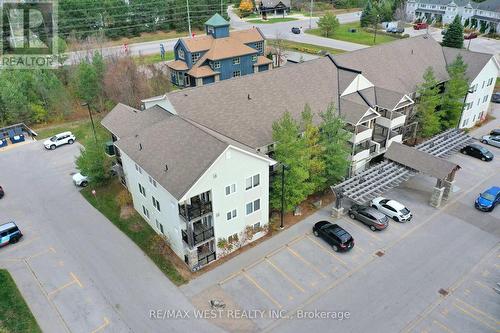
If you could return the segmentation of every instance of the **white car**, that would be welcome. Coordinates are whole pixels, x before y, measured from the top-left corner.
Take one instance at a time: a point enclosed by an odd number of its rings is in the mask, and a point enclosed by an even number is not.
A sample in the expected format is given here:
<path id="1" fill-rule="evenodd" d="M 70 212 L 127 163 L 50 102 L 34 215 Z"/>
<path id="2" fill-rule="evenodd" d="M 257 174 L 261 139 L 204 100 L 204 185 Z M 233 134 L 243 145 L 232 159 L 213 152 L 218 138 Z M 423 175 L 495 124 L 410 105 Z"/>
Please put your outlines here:
<path id="1" fill-rule="evenodd" d="M 85 187 L 88 185 L 89 181 L 88 177 L 79 173 L 77 173 L 72 176 L 73 182 L 76 186 Z"/>
<path id="2" fill-rule="evenodd" d="M 76 138 L 72 133 L 68 131 L 68 132 L 59 133 L 48 139 L 43 142 L 45 148 L 48 149 L 53 150 L 62 145 L 67 144 L 72 144 L 75 142 Z"/>
<path id="3" fill-rule="evenodd" d="M 500 148 L 500 136 L 487 135 L 482 137 L 481 142 L 487 144 Z"/>
<path id="4" fill-rule="evenodd" d="M 371 201 L 370 205 L 392 219 L 397 222 L 403 222 L 410 221 L 412 217 L 411 211 L 400 203 L 394 200 L 389 199 L 382 197 L 377 197 Z"/>

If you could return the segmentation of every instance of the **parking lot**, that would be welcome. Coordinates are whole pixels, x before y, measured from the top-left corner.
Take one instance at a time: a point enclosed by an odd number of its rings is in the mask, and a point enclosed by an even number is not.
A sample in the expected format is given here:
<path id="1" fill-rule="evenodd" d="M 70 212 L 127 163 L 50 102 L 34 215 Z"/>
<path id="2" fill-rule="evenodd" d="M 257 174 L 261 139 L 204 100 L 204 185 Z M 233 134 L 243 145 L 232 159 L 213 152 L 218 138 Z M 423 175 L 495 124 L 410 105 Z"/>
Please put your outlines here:
<path id="1" fill-rule="evenodd" d="M 431 332 L 463 332 L 462 327 L 471 327 L 467 332 L 498 332 L 500 328 L 500 296 L 492 288 L 500 279 L 500 249 L 498 245 L 500 238 L 500 208 L 488 214 L 474 209 L 473 202 L 478 193 L 491 186 L 500 184 L 500 158 L 488 163 L 458 154 L 450 158 L 463 168 L 457 173 L 453 197 L 442 209 L 435 209 L 428 204 L 435 178 L 418 175 L 385 195 L 401 202 L 412 210 L 414 217 L 409 223 L 398 223 L 391 220 L 387 230 L 373 232 L 365 225 L 346 216 L 334 221 L 329 215 L 329 209 L 322 210 L 292 228 L 295 237 L 272 248 L 266 245 L 266 251 L 251 249 L 256 255 L 247 255 L 247 264 L 239 267 L 230 261 L 226 264 L 233 267 L 233 272 L 224 276 L 207 273 L 207 279 L 219 278 L 214 285 L 202 280 L 191 282 L 184 290 L 197 305 L 203 304 L 212 297 L 223 299 L 230 307 L 249 312 L 258 309 L 267 311 L 263 315 L 245 320 L 245 331 L 280 331 L 284 332 L 339 328 L 354 332 L 368 331 L 377 332 L 400 331 Z M 313 235 L 311 229 L 314 223 L 323 219 L 338 223 L 355 238 L 355 246 L 349 253 L 335 253 L 327 243 Z M 352 320 L 337 321 L 297 320 L 297 310 L 350 311 Z M 486 280 L 480 273 L 476 278 L 464 279 L 481 258 L 486 258 L 481 269 L 488 271 Z M 219 325 L 230 330 L 238 329 L 228 320 L 214 320 Z M 437 318 L 442 308 L 446 308 L 446 318 Z M 434 311 L 430 311 L 429 306 L 444 300 Z M 499 157 L 500 149 L 489 147 Z M 283 316 L 266 310 L 283 311 Z M 445 296 L 439 293 L 440 289 L 446 290 Z"/>
<path id="2" fill-rule="evenodd" d="M 205 331 L 215 331 L 212 325 L 202 320 L 193 321 L 180 319 L 167 323 L 162 320 L 152 320 L 149 311 L 161 309 L 192 310 L 191 304 L 143 252 L 128 238 L 84 199 L 72 182 L 71 176 L 75 171 L 74 160 L 79 151 L 78 144 L 63 146 L 53 151 L 44 150 L 41 141 L 18 146 L 0 153 L 0 183 L 5 191 L 5 197 L 0 200 L 0 222 L 15 221 L 24 235 L 18 243 L 0 248 L 0 267 L 8 269 L 43 331 L 52 333 L 63 332 L 95 333 L 100 332 L 158 332 L 169 326 L 172 330 Z"/>

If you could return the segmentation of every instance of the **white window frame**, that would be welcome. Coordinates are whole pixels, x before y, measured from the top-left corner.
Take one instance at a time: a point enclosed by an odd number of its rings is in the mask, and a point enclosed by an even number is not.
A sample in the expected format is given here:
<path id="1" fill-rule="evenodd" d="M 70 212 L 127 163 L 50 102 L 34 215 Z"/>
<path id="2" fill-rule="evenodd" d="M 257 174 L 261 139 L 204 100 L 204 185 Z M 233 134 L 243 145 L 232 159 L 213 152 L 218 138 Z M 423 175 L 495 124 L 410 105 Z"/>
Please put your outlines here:
<path id="1" fill-rule="evenodd" d="M 179 48 L 178 51 L 178 55 L 179 59 L 184 60 L 185 60 L 185 53 L 183 49 L 181 48 Z"/>
<path id="2" fill-rule="evenodd" d="M 225 187 L 225 195 L 228 196 L 232 195 L 232 194 L 236 193 L 236 185 L 235 183 L 230 185 L 229 185 Z M 228 190 L 229 188 L 229 192 L 228 194 Z"/>
<path id="3" fill-rule="evenodd" d="M 195 61 L 198 61 L 200 57 L 200 53 L 198 52 L 194 52 L 196 53 L 192 53 L 191 58 L 192 58 L 192 62 L 193 64 L 197 62 Z"/>
<path id="4" fill-rule="evenodd" d="M 155 188 L 157 187 L 157 183 L 150 175 L 149 177 L 149 181 Z"/>
<path id="5" fill-rule="evenodd" d="M 142 204 L 143 210 L 144 215 L 148 218 L 146 219 L 150 219 L 149 210 L 143 205 Z"/>
<path id="6" fill-rule="evenodd" d="M 144 186 L 141 185 L 143 184 L 138 183 L 140 192 L 145 198 L 146 196 L 146 191 Z"/>
<path id="7" fill-rule="evenodd" d="M 135 168 L 138 173 L 142 174 L 142 169 L 136 162 L 135 164 Z"/>
<path id="8" fill-rule="evenodd" d="M 257 60 L 257 55 L 252 55 L 252 62 L 256 62 Z"/>
<path id="9" fill-rule="evenodd" d="M 229 221 L 234 219 L 237 218 L 237 209 L 234 209 L 226 213 L 226 220 Z"/>
<path id="10" fill-rule="evenodd" d="M 207 26 L 207 31 L 208 33 L 212 33 L 213 35 L 214 31 L 215 31 L 213 26 Z"/>
<path id="11" fill-rule="evenodd" d="M 246 204 L 245 207 L 245 211 L 247 216 L 252 214 L 260 210 L 261 207 L 260 198 Z M 257 203 L 258 203 L 258 207 L 257 209 L 255 208 L 256 204 Z M 250 207 L 250 213 L 248 209 L 248 208 Z"/>
<path id="12" fill-rule="evenodd" d="M 263 53 L 263 43 L 264 45 L 263 41 L 258 42 L 256 44 L 256 48 L 259 53 Z"/>
<path id="13" fill-rule="evenodd" d="M 233 65 L 238 65 L 242 62 L 241 61 L 240 57 L 236 57 L 232 59 L 232 61 Z"/>
<path id="14" fill-rule="evenodd" d="M 259 186 L 260 184 L 260 173 L 246 178 L 245 181 L 245 190 L 251 190 L 251 189 Z M 248 180 L 250 180 L 250 187 L 248 187 Z M 255 184 L 255 179 L 257 176 L 257 184 Z"/>
<path id="15" fill-rule="evenodd" d="M 241 77 L 241 71 L 239 70 L 235 71 L 233 71 L 233 78 L 236 77 Z"/>
<path id="16" fill-rule="evenodd" d="M 157 212 L 161 212 L 160 205 L 159 201 L 153 196 L 152 197 L 153 206 L 159 211 Z"/>

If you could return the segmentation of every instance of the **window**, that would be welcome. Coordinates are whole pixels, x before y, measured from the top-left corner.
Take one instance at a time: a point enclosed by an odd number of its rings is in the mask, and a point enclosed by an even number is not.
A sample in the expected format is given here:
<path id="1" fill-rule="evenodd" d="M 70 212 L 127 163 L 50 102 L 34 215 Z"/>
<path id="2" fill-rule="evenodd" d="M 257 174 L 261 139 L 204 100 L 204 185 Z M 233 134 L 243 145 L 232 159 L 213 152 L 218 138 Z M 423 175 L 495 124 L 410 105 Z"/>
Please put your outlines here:
<path id="1" fill-rule="evenodd" d="M 157 185 L 157 184 L 155 180 L 150 176 L 149 177 L 149 181 L 156 189 Z"/>
<path id="2" fill-rule="evenodd" d="M 161 211 L 160 208 L 160 204 L 158 200 L 156 200 L 153 196 L 152 199 L 153 205 L 159 212 Z"/>
<path id="3" fill-rule="evenodd" d="M 253 55 L 252 58 L 252 62 L 256 62 L 257 60 L 257 55 Z"/>
<path id="4" fill-rule="evenodd" d="M 258 199 L 254 201 L 246 204 L 246 214 L 248 215 L 256 211 L 260 210 L 260 199 Z"/>
<path id="5" fill-rule="evenodd" d="M 237 210 L 235 209 L 231 210 L 233 211 L 227 212 L 226 216 L 228 221 L 237 217 Z"/>
<path id="6" fill-rule="evenodd" d="M 140 173 L 141 174 L 142 174 L 142 170 L 136 163 L 135 165 L 136 171 Z"/>
<path id="7" fill-rule="evenodd" d="M 259 52 L 260 53 L 262 54 L 263 52 L 263 42 L 262 41 L 255 44 L 256 46 L 256 48 Z"/>
<path id="8" fill-rule="evenodd" d="M 156 225 L 157 229 L 161 231 L 162 234 L 164 234 L 163 224 L 162 226 L 162 224 L 157 221 L 159 220 L 154 220 L 156 221 Z"/>
<path id="9" fill-rule="evenodd" d="M 246 179 L 246 190 L 248 190 L 259 185 L 260 183 L 260 174 L 256 174 L 258 175 L 255 175 Z"/>
<path id="10" fill-rule="evenodd" d="M 207 32 L 210 34 L 213 34 L 214 32 L 214 28 L 212 26 L 208 26 L 207 28 Z"/>
<path id="11" fill-rule="evenodd" d="M 485 103 L 487 101 L 488 97 L 488 95 L 485 95 L 483 99 L 483 103 Z"/>
<path id="12" fill-rule="evenodd" d="M 494 78 L 490 78 L 488 82 L 488 86 L 490 86 L 493 82 Z"/>
<path id="13" fill-rule="evenodd" d="M 213 64 L 213 68 L 215 69 L 219 69 L 221 67 L 220 62 L 221 61 L 214 61 Z"/>
<path id="14" fill-rule="evenodd" d="M 483 89 L 484 87 L 486 82 L 484 81 L 483 80 L 482 87 Z"/>
<path id="15" fill-rule="evenodd" d="M 256 223 L 253 225 L 254 232 L 256 232 L 260 231 L 260 222 Z"/>
<path id="16" fill-rule="evenodd" d="M 233 77 L 240 77 L 241 75 L 241 71 L 233 71 Z"/>
<path id="17" fill-rule="evenodd" d="M 139 189 L 141 194 L 145 197 L 146 197 L 146 192 L 144 187 L 139 183 L 138 186 L 139 184 Z"/>
<path id="18" fill-rule="evenodd" d="M 144 207 L 146 206 L 142 206 L 144 215 L 149 219 L 149 212 L 147 208 Z"/>
<path id="19" fill-rule="evenodd" d="M 232 59 L 232 61 L 233 65 L 237 65 L 240 64 L 240 57 L 236 57 Z"/>
<path id="20" fill-rule="evenodd" d="M 200 57 L 200 53 L 198 52 L 194 53 L 192 53 L 191 58 L 192 58 L 192 62 L 195 63 Z"/>
<path id="21" fill-rule="evenodd" d="M 179 59 L 185 60 L 185 54 L 183 49 L 178 49 L 178 55 Z"/>
<path id="22" fill-rule="evenodd" d="M 225 187 L 225 192 L 226 196 L 227 196 L 236 192 L 236 184 L 233 184 Z"/>

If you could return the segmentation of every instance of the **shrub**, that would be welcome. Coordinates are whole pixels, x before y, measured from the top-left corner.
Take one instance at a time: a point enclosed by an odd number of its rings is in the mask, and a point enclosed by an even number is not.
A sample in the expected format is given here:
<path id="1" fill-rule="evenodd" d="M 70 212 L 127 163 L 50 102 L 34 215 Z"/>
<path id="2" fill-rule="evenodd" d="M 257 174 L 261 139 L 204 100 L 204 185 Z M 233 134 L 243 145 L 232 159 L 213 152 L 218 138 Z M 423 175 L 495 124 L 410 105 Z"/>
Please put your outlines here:
<path id="1" fill-rule="evenodd" d="M 119 206 L 122 207 L 132 204 L 132 197 L 130 193 L 125 189 L 121 190 L 116 197 L 116 201 Z"/>

